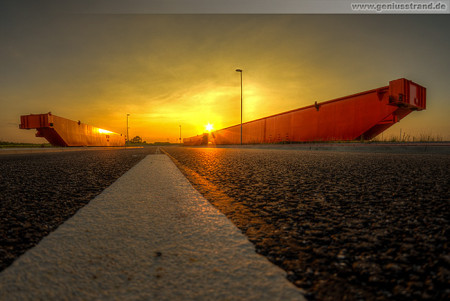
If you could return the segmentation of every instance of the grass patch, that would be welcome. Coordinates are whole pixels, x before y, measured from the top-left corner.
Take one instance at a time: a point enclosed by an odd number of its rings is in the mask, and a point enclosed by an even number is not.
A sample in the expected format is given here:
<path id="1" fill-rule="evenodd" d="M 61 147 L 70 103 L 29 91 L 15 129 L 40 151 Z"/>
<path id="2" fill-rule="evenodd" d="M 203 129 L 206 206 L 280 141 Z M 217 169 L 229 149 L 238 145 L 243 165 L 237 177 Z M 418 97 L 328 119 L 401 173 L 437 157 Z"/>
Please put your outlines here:
<path id="1" fill-rule="evenodd" d="M 383 137 L 380 135 L 371 140 L 374 142 L 393 142 L 397 143 L 406 142 L 444 142 L 443 136 L 438 134 L 435 135 L 431 134 L 420 134 L 417 136 L 413 136 L 409 134 L 405 133 L 404 133 L 400 136 L 395 136 L 395 135 L 388 137 Z"/>
<path id="2" fill-rule="evenodd" d="M 51 144 L 47 143 L 38 144 L 30 143 L 20 143 L 14 142 L 0 141 L 0 148 L 48 148 L 53 147 Z"/>

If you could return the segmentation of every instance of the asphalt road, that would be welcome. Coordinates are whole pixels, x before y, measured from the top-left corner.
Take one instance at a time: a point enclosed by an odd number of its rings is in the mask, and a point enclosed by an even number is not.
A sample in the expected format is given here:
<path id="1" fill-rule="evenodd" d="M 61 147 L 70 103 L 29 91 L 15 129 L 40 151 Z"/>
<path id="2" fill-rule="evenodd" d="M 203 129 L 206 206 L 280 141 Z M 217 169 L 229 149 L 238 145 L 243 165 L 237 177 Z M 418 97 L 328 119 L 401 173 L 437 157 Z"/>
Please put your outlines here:
<path id="1" fill-rule="evenodd" d="M 214 205 L 230 218 L 254 244 L 258 252 L 287 271 L 289 280 L 306 291 L 308 299 L 329 300 L 341 299 L 354 300 L 397 299 L 449 300 L 450 296 L 449 210 L 450 204 L 450 156 L 446 154 L 392 154 L 356 153 L 296 150 L 187 148 L 167 147 L 166 150 L 199 191 Z M 0 155 L 0 270 L 11 264 L 14 259 L 38 242 L 148 154 L 154 153 L 156 148 L 11 155 Z"/>
<path id="2" fill-rule="evenodd" d="M 214 205 L 230 218 L 254 244 L 258 252 L 287 271 L 289 280 L 306 291 L 308 299 L 329 300 L 450 300 L 450 255 L 448 242 L 450 234 L 449 216 L 450 208 L 450 156 L 445 154 L 349 153 L 318 151 L 195 148 L 164 148 L 197 189 Z"/>
<path id="3" fill-rule="evenodd" d="M 17 257 L 36 244 L 45 236 L 56 228 L 133 166 L 147 155 L 155 152 L 156 148 L 142 148 L 138 149 L 102 150 L 89 150 L 54 153 L 41 153 L 10 155 L 0 155 L 0 271 L 11 264 Z"/>

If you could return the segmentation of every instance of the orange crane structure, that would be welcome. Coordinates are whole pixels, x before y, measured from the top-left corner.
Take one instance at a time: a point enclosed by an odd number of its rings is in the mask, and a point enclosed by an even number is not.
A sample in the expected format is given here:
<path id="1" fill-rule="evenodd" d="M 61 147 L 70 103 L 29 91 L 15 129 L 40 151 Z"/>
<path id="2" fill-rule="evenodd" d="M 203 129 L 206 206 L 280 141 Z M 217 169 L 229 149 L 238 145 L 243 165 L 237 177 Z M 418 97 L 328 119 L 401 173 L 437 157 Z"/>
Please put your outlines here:
<path id="1" fill-rule="evenodd" d="M 33 114 L 21 116 L 21 123 L 19 127 L 21 129 L 37 129 L 36 137 L 45 137 L 53 146 L 67 147 L 68 146 L 125 146 L 125 137 L 121 134 L 116 133 L 89 125 L 54 115 L 49 112 L 44 114 Z"/>
<path id="2" fill-rule="evenodd" d="M 420 111 L 426 109 L 426 88 L 405 78 L 389 81 L 389 85 L 375 89 L 327 101 L 270 116 L 247 122 L 242 124 L 242 144 L 248 144 L 308 142 L 366 140 L 372 139 L 402 119 L 413 111 Z M 184 139 L 183 144 L 187 146 L 214 144 L 220 145 L 227 144 L 240 144 L 241 124 Z"/>

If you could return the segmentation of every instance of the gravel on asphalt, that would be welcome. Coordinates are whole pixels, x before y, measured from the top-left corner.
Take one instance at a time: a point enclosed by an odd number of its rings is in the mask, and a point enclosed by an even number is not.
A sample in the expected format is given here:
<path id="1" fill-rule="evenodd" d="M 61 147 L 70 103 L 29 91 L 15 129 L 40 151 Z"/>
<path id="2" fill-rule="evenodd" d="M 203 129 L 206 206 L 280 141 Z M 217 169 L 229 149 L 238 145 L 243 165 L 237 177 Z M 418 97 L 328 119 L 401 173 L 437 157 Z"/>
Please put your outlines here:
<path id="1" fill-rule="evenodd" d="M 132 149 L 81 151 L 70 152 L 9 155 L 0 155 L 0 271 L 10 265 L 15 259 L 27 250 L 35 245 L 45 236 L 55 229 L 128 170 L 149 154 L 155 153 L 156 148 L 137 148 Z"/>
<path id="2" fill-rule="evenodd" d="M 196 188 L 214 205 L 231 219 L 248 237 L 258 252 L 287 271 L 289 280 L 306 291 L 309 300 L 412 300 L 450 300 L 450 255 L 448 241 L 450 233 L 450 156 L 437 154 L 394 154 L 318 152 L 312 151 L 197 148 L 164 148 Z"/>

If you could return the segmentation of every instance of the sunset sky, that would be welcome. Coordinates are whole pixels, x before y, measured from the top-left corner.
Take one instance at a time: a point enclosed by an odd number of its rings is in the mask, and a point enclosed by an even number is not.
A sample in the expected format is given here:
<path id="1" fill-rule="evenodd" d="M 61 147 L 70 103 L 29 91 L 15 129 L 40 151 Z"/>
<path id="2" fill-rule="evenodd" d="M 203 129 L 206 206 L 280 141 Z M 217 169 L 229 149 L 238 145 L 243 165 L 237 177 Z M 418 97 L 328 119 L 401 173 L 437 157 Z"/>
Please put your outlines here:
<path id="1" fill-rule="evenodd" d="M 355 93 L 388 85 L 390 80 L 404 77 L 427 87 L 427 111 L 413 112 L 383 135 L 397 135 L 400 130 L 411 135 L 439 135 L 445 140 L 450 140 L 450 18 L 446 15 L 389 15 L 243 14 L 228 15 L 224 14 L 104 14 L 36 13 L 31 10 L 1 10 L 0 18 L 0 140 L 20 142 L 44 142 L 43 138 L 34 138 L 34 130 L 19 130 L 20 115 L 51 112 L 56 115 L 121 133 L 126 133 L 126 115 L 129 114 L 130 138 L 138 135 L 148 142 L 161 141 L 177 142 L 180 124 L 184 138 L 205 132 L 205 124 L 211 123 L 217 129 L 240 123 L 240 76 L 234 69 L 243 69 L 244 121 L 247 121 Z"/>

